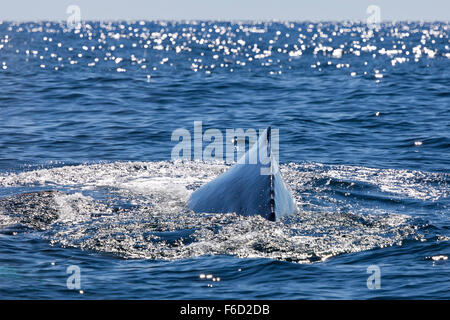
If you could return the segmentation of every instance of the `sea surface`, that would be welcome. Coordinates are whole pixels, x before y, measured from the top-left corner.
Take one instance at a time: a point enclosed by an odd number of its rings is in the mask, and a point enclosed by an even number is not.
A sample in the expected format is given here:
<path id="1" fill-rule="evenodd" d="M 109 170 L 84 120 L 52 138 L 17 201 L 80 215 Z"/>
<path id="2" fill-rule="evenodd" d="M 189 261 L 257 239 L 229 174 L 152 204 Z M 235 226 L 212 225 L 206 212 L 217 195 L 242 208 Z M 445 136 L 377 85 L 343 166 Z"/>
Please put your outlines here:
<path id="1" fill-rule="evenodd" d="M 0 22 L 0 299 L 450 299 L 450 197 L 450 31 L 448 22 L 390 22 L 373 28 L 362 23 L 181 21 L 83 22 L 79 29 L 64 22 Z M 170 155 L 177 141 L 171 141 L 173 131 L 181 127 L 193 133 L 195 121 L 202 121 L 203 131 L 216 128 L 225 134 L 226 129 L 279 129 L 280 172 L 294 195 L 299 213 L 272 223 L 259 216 L 245 217 L 234 214 L 196 214 L 185 208 L 189 194 L 230 167 L 221 161 L 174 161 Z"/>

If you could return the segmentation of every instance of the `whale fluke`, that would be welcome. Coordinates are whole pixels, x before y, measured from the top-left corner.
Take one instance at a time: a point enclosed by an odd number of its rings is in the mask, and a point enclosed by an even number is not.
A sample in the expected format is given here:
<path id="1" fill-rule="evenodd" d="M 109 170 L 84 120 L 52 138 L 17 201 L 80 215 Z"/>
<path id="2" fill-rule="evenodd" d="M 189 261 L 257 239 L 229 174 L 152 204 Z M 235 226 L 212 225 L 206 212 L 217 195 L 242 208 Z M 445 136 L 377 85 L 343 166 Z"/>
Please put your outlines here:
<path id="1" fill-rule="evenodd" d="M 198 213 L 234 213 L 247 216 L 260 215 L 272 221 L 278 220 L 281 216 L 295 213 L 297 210 L 292 196 L 281 175 L 276 159 L 272 156 L 271 147 L 271 130 L 269 126 L 260 136 L 259 139 L 241 159 L 227 171 L 215 179 L 201 187 L 193 193 L 188 201 L 188 208 Z M 261 150 L 266 151 L 266 157 L 260 157 Z M 249 159 L 257 159 L 253 165 Z"/>

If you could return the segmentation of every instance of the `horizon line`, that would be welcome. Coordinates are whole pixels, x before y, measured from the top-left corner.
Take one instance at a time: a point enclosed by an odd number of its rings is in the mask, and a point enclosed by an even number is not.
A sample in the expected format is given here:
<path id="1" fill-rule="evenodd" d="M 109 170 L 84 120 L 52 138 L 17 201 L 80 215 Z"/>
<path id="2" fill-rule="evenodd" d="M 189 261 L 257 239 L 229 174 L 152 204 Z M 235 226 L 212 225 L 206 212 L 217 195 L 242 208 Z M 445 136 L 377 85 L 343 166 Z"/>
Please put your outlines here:
<path id="1" fill-rule="evenodd" d="M 314 19 L 310 20 L 280 19 L 275 18 L 271 19 L 227 19 L 205 18 L 168 19 L 161 18 L 159 19 L 81 19 L 80 22 L 142 22 L 140 21 L 149 22 L 254 22 L 262 23 L 265 22 L 279 22 L 283 23 L 288 22 L 292 23 L 309 22 L 317 23 L 319 22 L 346 23 L 350 22 L 355 23 L 362 23 L 366 24 L 367 22 L 363 20 L 356 19 L 326 20 L 327 19 L 320 20 Z M 416 22 L 421 23 L 435 22 L 450 23 L 450 20 L 413 19 L 408 19 L 390 20 L 386 19 L 379 22 L 380 24 L 391 23 L 404 23 L 402 22 L 412 23 Z M 21 23 L 32 22 L 66 22 L 68 19 L 19 19 L 15 20 L 5 19 L 0 19 L 0 24 L 6 22 L 17 22 Z"/>

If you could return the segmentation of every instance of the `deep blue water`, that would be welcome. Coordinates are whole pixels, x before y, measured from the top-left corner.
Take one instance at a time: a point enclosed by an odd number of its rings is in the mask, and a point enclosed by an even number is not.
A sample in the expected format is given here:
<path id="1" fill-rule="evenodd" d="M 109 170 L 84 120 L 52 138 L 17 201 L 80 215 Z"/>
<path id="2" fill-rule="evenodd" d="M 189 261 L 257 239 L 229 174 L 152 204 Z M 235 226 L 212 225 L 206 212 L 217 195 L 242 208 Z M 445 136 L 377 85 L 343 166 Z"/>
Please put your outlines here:
<path id="1" fill-rule="evenodd" d="M 449 238 L 450 132 L 450 50 L 448 22 L 386 24 L 373 31 L 363 24 L 341 23 L 320 23 L 138 22 L 86 22 L 81 30 L 68 29 L 64 22 L 0 23 L 0 298 L 54 299 L 105 298 L 190 299 L 291 299 L 450 298 Z M 193 121 L 203 121 L 203 129 L 264 128 L 269 125 L 280 130 L 280 166 L 300 210 L 296 216 L 274 223 L 263 219 L 226 215 L 195 215 L 184 207 L 189 193 L 227 168 L 221 163 L 171 162 L 172 132 L 179 127 L 193 131 Z M 81 268 L 81 289 L 71 290 L 66 286 L 69 265 Z M 366 282 L 371 264 L 381 268 L 381 289 L 369 290 Z M 20 195 L 29 191 L 58 190 L 45 198 Z"/>

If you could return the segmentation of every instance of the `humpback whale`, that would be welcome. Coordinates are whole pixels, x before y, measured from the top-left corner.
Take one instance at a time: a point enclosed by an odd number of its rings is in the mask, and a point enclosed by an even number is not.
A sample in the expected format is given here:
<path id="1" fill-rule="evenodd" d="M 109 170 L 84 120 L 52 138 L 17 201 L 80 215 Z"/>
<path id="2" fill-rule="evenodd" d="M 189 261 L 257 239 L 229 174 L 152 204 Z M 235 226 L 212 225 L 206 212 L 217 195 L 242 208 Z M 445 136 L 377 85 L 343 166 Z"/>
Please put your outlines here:
<path id="1" fill-rule="evenodd" d="M 240 160 L 227 171 L 208 183 L 193 192 L 187 203 L 188 208 L 197 213 L 234 213 L 246 216 L 260 215 L 269 220 L 274 221 L 285 215 L 294 214 L 297 210 L 296 205 L 290 192 L 281 175 L 278 164 L 272 153 L 271 140 L 271 129 L 269 126 L 260 136 L 257 142 L 245 153 Z M 267 151 L 267 161 L 263 161 L 260 150 Z M 248 163 L 248 159 L 257 159 L 256 163 Z"/>

